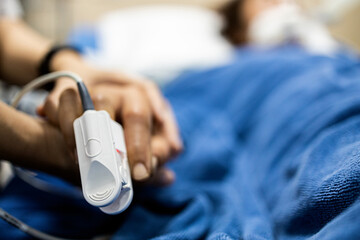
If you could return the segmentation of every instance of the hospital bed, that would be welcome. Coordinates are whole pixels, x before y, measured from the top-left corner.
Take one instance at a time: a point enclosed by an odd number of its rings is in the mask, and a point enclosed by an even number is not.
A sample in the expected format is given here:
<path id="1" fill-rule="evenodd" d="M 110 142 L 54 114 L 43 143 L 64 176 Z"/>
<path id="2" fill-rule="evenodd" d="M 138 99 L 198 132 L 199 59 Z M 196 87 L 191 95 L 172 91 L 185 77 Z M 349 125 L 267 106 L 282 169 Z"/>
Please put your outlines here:
<path id="1" fill-rule="evenodd" d="M 162 69 L 140 66 L 109 66 L 118 69 L 129 68 L 141 74 L 154 77 L 162 84 L 176 78 L 174 82 L 166 86 L 164 91 L 174 108 L 186 146 L 185 153 L 169 166 L 176 170 L 179 179 L 172 187 L 165 189 L 143 188 L 138 190 L 133 206 L 123 215 L 115 217 L 105 216 L 86 205 L 81 199 L 63 198 L 33 188 L 16 178 L 2 193 L 1 204 L 15 211 L 21 209 L 17 215 L 41 230 L 66 237 L 88 237 L 103 231 L 114 233 L 113 239 L 240 239 L 356 239 L 359 235 L 359 178 L 358 139 L 359 121 L 358 117 L 359 101 L 357 94 L 359 86 L 356 80 L 360 75 L 358 57 L 352 53 L 342 53 L 333 58 L 322 55 L 312 55 L 297 46 L 287 45 L 275 50 L 239 49 L 235 51 L 225 42 L 216 36 L 220 54 L 205 64 L 193 64 L 204 62 L 198 59 L 190 64 L 175 64 L 165 76 L 156 72 L 164 73 Z M 88 60 L 107 67 L 112 62 L 97 44 L 90 46 L 84 43 L 83 48 Z M 69 37 L 72 42 L 77 44 L 78 33 L 84 33 L 82 28 Z M 20 238 L 27 238 L 21 233 L 14 230 L 6 234 Z M 90 37 L 97 35 L 90 29 Z M 33 195 L 29 200 L 21 196 Z M 177 48 L 175 44 L 168 49 Z M 195 67 L 192 71 L 183 71 Z"/>

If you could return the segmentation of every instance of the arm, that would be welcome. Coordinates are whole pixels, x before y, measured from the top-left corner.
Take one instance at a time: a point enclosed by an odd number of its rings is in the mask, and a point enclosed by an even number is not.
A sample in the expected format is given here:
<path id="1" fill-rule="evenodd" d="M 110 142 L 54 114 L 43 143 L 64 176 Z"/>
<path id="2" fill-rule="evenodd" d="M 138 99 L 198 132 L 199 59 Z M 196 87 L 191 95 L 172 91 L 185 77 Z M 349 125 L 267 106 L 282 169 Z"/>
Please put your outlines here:
<path id="1" fill-rule="evenodd" d="M 155 174 L 155 170 L 161 166 L 181 149 L 181 142 L 179 138 L 176 125 L 170 108 L 156 86 L 149 81 L 128 76 L 118 72 L 105 71 L 92 67 L 85 63 L 77 53 L 69 50 L 64 50 L 55 54 L 49 63 L 51 71 L 65 70 L 74 72 L 81 76 L 89 89 L 112 104 L 111 108 L 115 109 L 114 115 L 118 121 L 125 122 L 125 136 L 128 149 L 134 149 L 128 155 L 134 179 L 140 181 L 145 181 Z M 11 83 L 21 85 L 36 77 L 39 64 L 51 47 L 51 42 L 37 34 L 20 21 L 8 20 L 0 20 L 0 77 L 6 79 Z M 80 115 L 72 114 L 67 110 L 63 115 L 59 114 L 60 105 L 67 105 L 64 109 L 71 109 L 75 106 L 73 101 L 68 101 L 62 104 L 60 100 L 62 93 L 69 89 L 76 89 L 75 85 L 67 79 L 59 79 L 54 89 L 50 94 L 43 108 L 39 110 L 40 115 L 46 117 L 55 126 L 59 126 L 71 150 L 74 146 L 74 139 L 72 125 L 74 119 Z M 171 182 L 166 180 L 168 173 L 158 179 L 165 179 L 163 182 Z M 143 165 L 141 171 L 136 170 L 139 163 Z M 153 156 L 159 160 L 152 166 Z M 0 131 L 0 138 L 4 136 Z M 123 101 L 116 100 L 123 99 Z"/>
<path id="2" fill-rule="evenodd" d="M 43 57 L 49 49 L 52 42 L 42 37 L 32 30 L 24 23 L 20 20 L 5 19 L 0 18 L 0 77 L 10 83 L 18 85 L 23 85 L 32 79 L 34 79 L 38 74 L 37 70 L 40 62 Z"/>
<path id="3" fill-rule="evenodd" d="M 71 153 L 67 148 L 63 137 L 60 131 L 43 121 L 35 119 L 0 102 L 0 159 L 5 159 L 18 166 L 47 172 L 65 178 L 74 182 L 78 181 L 78 168 Z"/>

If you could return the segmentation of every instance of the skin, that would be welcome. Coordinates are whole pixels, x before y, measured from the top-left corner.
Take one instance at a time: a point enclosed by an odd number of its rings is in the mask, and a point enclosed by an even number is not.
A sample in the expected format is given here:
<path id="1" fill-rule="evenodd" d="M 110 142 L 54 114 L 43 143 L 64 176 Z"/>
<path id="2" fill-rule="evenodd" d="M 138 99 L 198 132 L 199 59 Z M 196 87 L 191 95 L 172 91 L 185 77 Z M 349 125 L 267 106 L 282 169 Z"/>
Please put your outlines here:
<path id="1" fill-rule="evenodd" d="M 244 21 L 246 26 L 249 26 L 252 21 L 260 14 L 264 11 L 279 4 L 285 0 L 244 0 L 243 4 L 242 4 L 238 10 L 239 14 L 237 15 L 241 16 L 241 20 L 240 18 L 239 21 Z"/>
<path id="2" fill-rule="evenodd" d="M 248 23 L 249 23 L 256 18 L 255 17 L 259 15 L 262 12 L 284 1 L 285 0 L 245 0 L 245 2 L 243 6 L 243 10 L 244 16 L 247 22 Z"/>
<path id="3" fill-rule="evenodd" d="M 174 173 L 164 167 L 165 163 L 181 151 L 182 145 L 178 132 L 177 126 L 170 107 L 156 86 L 148 80 L 126 75 L 119 72 L 104 71 L 87 65 L 78 54 L 71 51 L 64 50 L 55 55 L 50 64 L 51 71 L 58 71 L 65 70 L 74 72 L 80 75 L 91 92 L 96 110 L 107 110 L 112 117 L 123 124 L 132 176 L 135 181 L 148 182 L 160 185 L 170 184 L 174 179 Z M 0 115 L 5 117 L 0 117 L 0 157 L 20 166 L 35 169 L 54 174 L 74 182 L 78 181 L 79 172 L 75 157 L 75 142 L 72 122 L 82 114 L 79 97 L 74 83 L 68 79 L 59 79 L 44 104 L 38 108 L 38 113 L 44 119 L 35 119 L 0 103 Z M 23 85 L 37 77 L 37 67 L 52 45 L 51 41 L 40 36 L 21 21 L 17 20 L 0 19 L 0 78 L 12 84 Z"/>
<path id="4" fill-rule="evenodd" d="M 6 159 L 16 165 L 32 169 L 35 169 L 57 175 L 73 182 L 77 182 L 77 179 L 72 177 L 77 175 L 73 164 L 71 155 L 66 146 L 65 141 L 60 131 L 54 127 L 42 120 L 33 118 L 12 108 L 1 102 L 0 103 L 0 111 L 2 116 L 7 116 L 0 118 L 0 146 L 0 155 L 1 159 Z"/>

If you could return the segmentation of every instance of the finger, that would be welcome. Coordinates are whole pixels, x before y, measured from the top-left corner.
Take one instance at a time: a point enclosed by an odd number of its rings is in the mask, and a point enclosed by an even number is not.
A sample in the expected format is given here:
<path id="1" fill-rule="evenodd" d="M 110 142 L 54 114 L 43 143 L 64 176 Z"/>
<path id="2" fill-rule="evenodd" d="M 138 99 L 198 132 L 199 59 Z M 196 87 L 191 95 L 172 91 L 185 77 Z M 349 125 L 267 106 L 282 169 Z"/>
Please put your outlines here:
<path id="1" fill-rule="evenodd" d="M 143 85 L 145 91 L 150 100 L 150 104 L 154 113 L 155 118 L 159 121 L 163 121 L 164 119 L 164 112 L 165 108 L 164 99 L 159 89 L 156 84 L 150 81 L 144 81 L 142 85 Z"/>
<path id="2" fill-rule="evenodd" d="M 151 151 L 150 140 L 152 127 L 151 122 L 152 118 L 150 108 L 146 99 L 141 92 L 131 87 L 131 90 L 127 91 L 127 94 L 123 96 L 121 110 L 121 118 L 123 123 L 129 162 L 132 170 L 133 178 L 138 181 L 145 181 L 151 176 Z"/>
<path id="3" fill-rule="evenodd" d="M 66 142 L 70 149 L 75 149 L 75 139 L 73 125 L 74 120 L 80 116 L 82 112 L 82 109 L 80 99 L 77 93 L 74 89 L 67 89 L 61 94 L 60 99 L 59 110 L 58 108 L 59 124 L 60 128 L 64 136 Z"/>
<path id="4" fill-rule="evenodd" d="M 172 148 L 174 154 L 179 153 L 182 149 L 182 142 L 180 138 L 176 121 L 170 106 L 167 102 L 163 97 L 158 87 L 153 83 L 147 80 L 144 84 L 145 90 L 150 100 L 150 104 L 154 113 L 155 120 L 163 129 L 164 137 L 169 141 Z"/>
<path id="5" fill-rule="evenodd" d="M 155 122 L 162 130 L 160 131 L 164 136 L 170 143 L 172 155 L 174 156 L 182 150 L 183 146 L 181 139 L 179 135 L 177 124 L 171 109 L 167 102 L 163 97 L 157 85 L 151 82 L 140 77 L 131 77 L 124 75 L 113 73 L 111 74 L 103 74 L 103 80 L 107 79 L 108 83 L 114 81 L 118 83 L 125 84 L 124 86 L 129 83 L 136 83 L 136 85 L 141 87 L 148 97 L 150 104 L 152 110 L 155 117 Z"/>
<path id="6" fill-rule="evenodd" d="M 53 91 L 53 92 L 49 94 L 45 102 L 43 109 L 45 115 L 50 123 L 56 126 L 59 126 L 58 115 L 58 105 L 59 107 L 58 99 L 59 95 L 57 92 Z"/>
<path id="7" fill-rule="evenodd" d="M 156 121 L 155 124 L 155 136 L 161 137 L 163 139 L 162 142 L 163 149 L 164 147 L 165 146 L 169 148 L 169 152 L 167 152 L 168 156 L 166 157 L 169 159 L 174 157 L 182 151 L 183 145 L 181 140 L 180 139 L 176 122 L 173 114 L 170 107 L 168 109 L 164 110 L 165 114 L 164 115 L 164 120 L 161 122 Z M 156 144 L 157 147 L 161 144 Z M 153 148 L 158 148 L 154 146 L 153 146 Z"/>
<path id="8" fill-rule="evenodd" d="M 175 119 L 175 117 L 171 108 L 169 104 L 167 102 L 166 104 L 165 115 L 163 125 L 163 131 L 164 135 L 169 141 L 172 150 L 172 154 L 175 155 L 182 151 L 183 147 L 183 144 L 181 139 L 180 136 L 177 123 Z"/>
<path id="9" fill-rule="evenodd" d="M 159 135 L 156 135 L 152 137 L 151 144 L 152 155 L 156 157 L 158 161 L 158 165 L 160 166 L 164 164 L 171 158 L 172 154 L 171 148 L 168 142 L 163 136 Z"/>
<path id="10" fill-rule="evenodd" d="M 58 112 L 60 97 L 63 92 L 67 89 L 72 89 L 76 90 L 77 89 L 76 85 L 73 81 L 66 78 L 61 78 L 56 81 L 56 83 L 55 87 L 48 96 L 45 102 L 44 107 L 45 116 L 46 116 L 49 122 L 56 126 L 59 126 L 59 119 Z"/>
<path id="11" fill-rule="evenodd" d="M 175 175 L 173 171 L 165 167 L 161 167 L 163 168 L 158 169 L 157 173 L 152 177 L 150 184 L 152 184 L 158 186 L 167 186 L 171 184 L 175 181 Z"/>
<path id="12" fill-rule="evenodd" d="M 115 108 L 114 108 L 112 103 L 106 98 L 105 99 L 104 95 L 99 93 L 100 94 L 96 94 L 92 97 L 95 109 L 98 111 L 103 110 L 108 112 L 111 118 L 111 119 L 115 119 Z"/>

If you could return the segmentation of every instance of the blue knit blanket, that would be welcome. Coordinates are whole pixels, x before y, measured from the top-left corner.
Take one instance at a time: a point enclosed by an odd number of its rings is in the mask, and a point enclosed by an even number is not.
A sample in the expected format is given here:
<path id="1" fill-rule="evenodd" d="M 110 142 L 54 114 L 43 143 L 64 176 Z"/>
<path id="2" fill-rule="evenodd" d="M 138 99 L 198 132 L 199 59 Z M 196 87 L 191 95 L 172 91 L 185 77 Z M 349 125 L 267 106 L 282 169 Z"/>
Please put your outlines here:
<path id="1" fill-rule="evenodd" d="M 168 86 L 164 91 L 174 109 L 184 141 L 185 152 L 169 165 L 176 173 L 178 180 L 169 188 L 144 187 L 136 189 L 134 201 L 130 209 L 118 217 L 110 218 L 80 203 L 74 207 L 74 203 L 56 198 L 58 210 L 43 198 L 55 198 L 42 193 L 42 204 L 30 200 L 36 197 L 20 193 L 24 187 L 2 193 L 0 200 L 0 206 L 8 206 L 11 198 L 19 203 L 8 207 L 20 217 L 26 217 L 24 206 L 29 207 L 29 201 L 33 203 L 32 216 L 42 215 L 34 220 L 29 216 L 25 222 L 51 233 L 69 237 L 84 234 L 80 229 L 90 229 L 91 234 L 106 223 L 114 225 L 115 233 L 113 239 L 129 240 L 138 239 L 205 239 L 218 240 L 247 239 L 360 239 L 360 62 L 358 57 L 345 53 L 332 57 L 312 56 L 295 46 L 287 46 L 265 51 L 249 48 L 239 49 L 235 60 L 229 65 L 201 72 L 185 74 Z M 0 222 L 0 230 L 6 226 Z M 64 212 L 59 209 L 72 209 Z"/>

